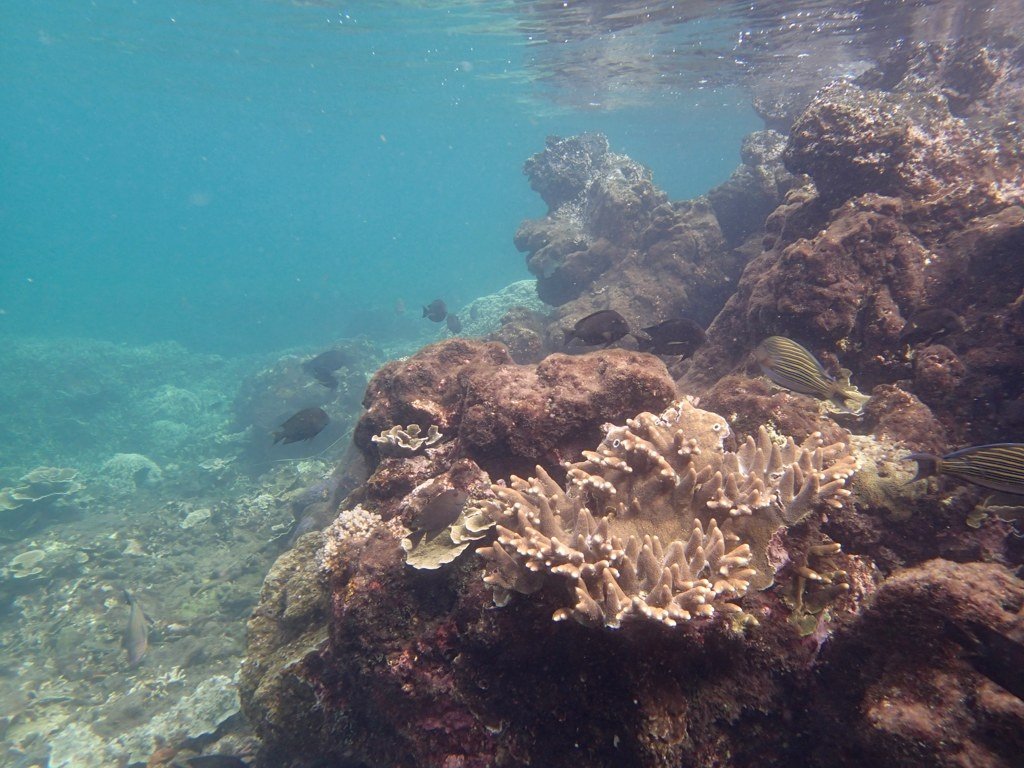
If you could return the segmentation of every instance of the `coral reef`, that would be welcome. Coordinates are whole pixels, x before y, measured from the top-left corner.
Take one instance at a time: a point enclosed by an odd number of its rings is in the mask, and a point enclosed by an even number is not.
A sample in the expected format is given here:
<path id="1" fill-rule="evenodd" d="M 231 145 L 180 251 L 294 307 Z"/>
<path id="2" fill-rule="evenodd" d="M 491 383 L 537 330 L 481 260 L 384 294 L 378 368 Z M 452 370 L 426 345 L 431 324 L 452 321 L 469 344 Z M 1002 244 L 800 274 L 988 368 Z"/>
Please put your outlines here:
<path id="1" fill-rule="evenodd" d="M 773 129 L 751 133 L 744 140 L 741 147 L 741 164 L 727 181 L 710 190 L 707 195 L 726 241 L 730 247 L 737 247 L 750 235 L 761 232 L 765 219 L 780 203 L 788 191 L 800 185 L 799 180 L 784 167 L 781 157 L 786 146 L 786 136 Z"/>
<path id="2" fill-rule="evenodd" d="M 373 461 L 372 436 L 399 423 L 435 424 L 446 435 L 457 436 L 459 450 L 496 476 L 527 470 L 538 463 L 553 469 L 566 457 L 597 441 L 601 423 L 619 421 L 645 409 L 661 409 L 674 399 L 674 386 L 663 364 L 650 355 L 622 350 L 606 350 L 583 356 L 550 355 L 537 365 L 516 365 L 499 344 L 454 339 L 429 346 L 407 359 L 386 364 L 372 378 L 364 399 L 366 410 L 356 426 L 354 441 Z"/>
<path id="3" fill-rule="evenodd" d="M 707 200 L 673 203 L 652 183 L 650 171 L 629 158 L 609 151 L 607 138 L 596 133 L 562 139 L 550 136 L 544 151 L 527 160 L 524 170 L 533 186 L 550 206 L 546 218 L 523 222 L 515 237 L 516 247 L 527 254 L 527 266 L 537 277 L 537 293 L 544 302 L 560 307 L 556 320 L 558 328 L 569 328 L 577 320 L 600 309 L 615 308 L 634 327 L 643 327 L 684 312 L 700 323 L 709 322 L 728 295 L 742 265 L 742 256 L 727 249 L 716 216 Z M 737 221 L 730 232 L 737 233 L 744 225 Z"/>
<path id="4" fill-rule="evenodd" d="M 775 573 L 767 558 L 768 544 L 778 528 L 800 522 L 819 501 L 837 505 L 855 465 L 842 443 L 821 447 L 816 434 L 799 447 L 790 439 L 780 447 L 762 430 L 757 439 L 749 438 L 737 452 L 724 451 L 723 442 L 730 430 L 724 418 L 681 400 L 659 415 L 644 412 L 620 427 L 609 426 L 597 451 L 584 451 L 584 461 L 568 465 L 569 491 L 563 492 L 541 468 L 529 482 L 513 476 L 510 486 L 497 485 L 491 488 L 497 499 L 483 504 L 498 529 L 497 541 L 478 552 L 492 565 L 485 581 L 494 588 L 497 604 L 507 603 L 509 591 L 529 593 L 539 590 L 542 573 L 566 576 L 577 601 L 573 607 L 556 611 L 555 619 L 570 617 L 587 624 L 620 625 L 623 620 L 647 617 L 674 627 L 676 622 L 714 615 L 715 611 L 740 612 L 733 600 L 743 597 L 751 583 L 762 588 L 771 584 Z"/>
<path id="5" fill-rule="evenodd" d="M 412 424 L 406 427 L 396 425 L 391 428 L 371 437 L 371 442 L 377 444 L 378 450 L 382 455 L 393 455 L 406 456 L 414 454 L 422 448 L 431 446 L 443 439 L 443 435 L 438 430 L 437 425 L 431 425 L 422 437 L 420 435 L 422 431 L 418 424 Z"/>
<path id="6" fill-rule="evenodd" d="M 536 280 L 531 279 L 518 281 L 503 288 L 496 293 L 476 298 L 456 313 L 463 324 L 462 335 L 469 337 L 481 337 L 498 331 L 505 322 L 505 317 L 511 312 L 537 313 L 543 316 L 551 309 L 538 298 Z"/>
<path id="7" fill-rule="evenodd" d="M 708 330 L 708 341 L 682 373 L 681 384 L 688 391 L 703 393 L 726 375 L 745 368 L 747 352 L 763 338 L 777 333 L 803 342 L 830 367 L 839 356 L 865 385 L 896 385 L 929 407 L 916 409 L 932 425 L 916 427 L 918 441 L 962 442 L 1011 438 L 1018 426 L 1004 405 L 1020 398 L 1024 359 L 1014 309 L 1024 287 L 1015 259 L 1024 241 L 1024 163 L 1018 142 L 1006 140 L 1005 123 L 1022 108 L 1008 52 L 966 41 L 948 47 L 908 45 L 855 81 L 833 84 L 817 94 L 795 125 L 783 157 L 790 172 L 809 174 L 815 183 L 788 191 L 784 203 L 766 218 L 762 251 L 747 264 L 731 298 Z M 910 316 L 931 305 L 959 314 L 965 330 L 943 338 L 940 346 L 928 341 L 907 344 L 899 337 Z"/>
<path id="8" fill-rule="evenodd" d="M 153 460 L 144 455 L 132 453 L 118 453 L 104 462 L 100 470 L 102 483 L 108 487 L 110 491 L 116 495 L 129 495 L 134 493 L 142 487 L 152 487 L 158 485 L 163 480 L 163 471 Z"/>
<path id="9" fill-rule="evenodd" d="M 51 512 L 62 501 L 82 490 L 84 486 L 77 478 L 79 474 L 75 468 L 37 467 L 21 477 L 17 484 L 0 489 L 0 538 L 18 538 L 30 531 L 40 518 Z"/>
<path id="10" fill-rule="evenodd" d="M 1019 754 L 1023 687 L 1019 678 L 1021 587 L 1013 572 L 1024 556 L 1013 529 L 1021 505 L 944 477 L 914 484 L 905 453 L 1012 438 L 1024 425 L 1024 285 L 1019 267 L 1024 221 L 1021 154 L 1010 124 L 1021 115 L 1018 63 L 1008 51 L 967 41 L 948 46 L 902 46 L 860 77 L 810 93 L 764 95 L 760 108 L 792 133 L 758 132 L 745 141 L 741 166 L 730 180 L 694 201 L 670 202 L 646 170 L 595 135 L 550 140 L 524 169 L 549 211 L 515 235 L 551 316 L 510 309 L 488 343 L 452 339 L 385 366 L 371 380 L 354 440 L 373 470 L 325 534 L 304 536 L 275 566 L 254 617 L 241 697 L 270 762 L 472 766 L 498 765 L 787 766 L 1011 764 Z M 576 320 L 600 309 L 616 309 L 633 328 L 683 314 L 709 326 L 706 347 L 667 368 L 654 357 L 619 348 L 543 356 Z M 847 365 L 871 400 L 861 415 L 829 413 L 809 397 L 771 387 L 751 365 L 750 350 L 773 334 L 805 344 L 831 374 Z M 437 425 L 447 439 L 410 456 L 378 456 L 372 438 L 396 424 Z M 958 316 L 941 338 L 907 335 L 908 320 L 936 305 Z"/>

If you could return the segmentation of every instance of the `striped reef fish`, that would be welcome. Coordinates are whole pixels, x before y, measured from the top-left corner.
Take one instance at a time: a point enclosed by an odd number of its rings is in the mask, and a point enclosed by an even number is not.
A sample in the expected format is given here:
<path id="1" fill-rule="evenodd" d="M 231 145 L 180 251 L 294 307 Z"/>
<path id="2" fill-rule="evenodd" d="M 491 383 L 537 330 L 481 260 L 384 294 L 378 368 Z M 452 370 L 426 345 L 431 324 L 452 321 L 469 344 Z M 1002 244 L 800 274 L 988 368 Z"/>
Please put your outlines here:
<path id="1" fill-rule="evenodd" d="M 1003 443 L 969 447 L 958 450 L 941 457 L 926 453 L 913 453 L 903 458 L 918 462 L 918 471 L 914 481 L 940 474 L 948 475 L 998 491 L 1024 495 L 1024 443 Z"/>
<path id="2" fill-rule="evenodd" d="M 811 395 L 830 402 L 849 412 L 860 413 L 870 397 L 861 393 L 850 382 L 851 372 L 847 369 L 841 369 L 837 378 L 829 375 L 819 361 L 804 347 L 790 339 L 780 336 L 772 336 L 762 341 L 755 350 L 755 357 L 764 375 L 780 386 L 801 393 Z"/>

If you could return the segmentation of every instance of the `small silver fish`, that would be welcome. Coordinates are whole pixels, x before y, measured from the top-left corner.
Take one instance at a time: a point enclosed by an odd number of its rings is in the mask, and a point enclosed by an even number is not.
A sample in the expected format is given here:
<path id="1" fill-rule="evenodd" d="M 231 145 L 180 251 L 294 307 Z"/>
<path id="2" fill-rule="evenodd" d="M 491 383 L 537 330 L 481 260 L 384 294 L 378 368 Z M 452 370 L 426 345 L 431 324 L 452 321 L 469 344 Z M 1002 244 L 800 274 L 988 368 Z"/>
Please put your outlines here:
<path id="1" fill-rule="evenodd" d="M 840 369 L 838 378 L 829 375 L 819 361 L 805 348 L 791 339 L 779 336 L 774 336 L 764 339 L 755 350 L 755 357 L 764 375 L 780 386 L 801 393 L 811 395 L 830 402 L 851 413 L 860 413 L 870 397 L 861 393 L 850 382 L 851 372 L 847 369 Z"/>
<path id="2" fill-rule="evenodd" d="M 127 652 L 129 668 L 135 668 L 142 662 L 148 652 L 148 620 L 139 602 L 128 590 L 124 590 L 124 596 L 130 608 L 129 619 L 123 635 L 122 643 Z"/>
<path id="3" fill-rule="evenodd" d="M 918 462 L 918 472 L 912 482 L 939 474 L 947 475 L 998 491 L 1014 494 L 1024 495 L 1024 443 L 1002 443 L 969 447 L 958 450 L 941 457 L 927 453 L 913 453 L 903 458 Z"/>

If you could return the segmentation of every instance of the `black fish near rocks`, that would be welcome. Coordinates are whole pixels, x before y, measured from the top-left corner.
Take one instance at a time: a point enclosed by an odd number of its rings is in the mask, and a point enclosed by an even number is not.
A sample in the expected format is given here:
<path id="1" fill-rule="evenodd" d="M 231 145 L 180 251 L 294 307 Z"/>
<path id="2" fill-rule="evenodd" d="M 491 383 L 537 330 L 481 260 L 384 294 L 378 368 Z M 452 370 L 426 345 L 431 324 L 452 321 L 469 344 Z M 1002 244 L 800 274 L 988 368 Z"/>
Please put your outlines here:
<path id="1" fill-rule="evenodd" d="M 601 310 L 585 317 L 576 322 L 573 328 L 564 332 L 563 344 L 567 346 L 574 339 L 578 339 L 585 345 L 591 346 L 600 344 L 609 345 L 619 340 L 631 332 L 624 316 L 613 310 Z"/>
<path id="2" fill-rule="evenodd" d="M 330 349 L 303 363 L 302 368 L 324 386 L 330 389 L 337 389 L 338 381 L 333 373 L 342 367 L 350 364 L 350 358 L 344 351 L 337 349 Z"/>
<path id="3" fill-rule="evenodd" d="M 249 764 L 237 757 L 228 755 L 203 755 L 186 758 L 183 765 L 189 768 L 248 768 Z"/>
<path id="4" fill-rule="evenodd" d="M 447 310 L 445 302 L 440 299 L 436 299 L 429 304 L 423 307 L 423 317 L 438 323 L 444 321 L 447 315 Z"/>
<path id="5" fill-rule="evenodd" d="M 689 357 L 706 341 L 705 330 L 697 323 L 686 318 L 671 319 L 640 330 L 643 336 L 635 334 L 639 350 L 659 355 Z"/>
<path id="6" fill-rule="evenodd" d="M 415 514 L 410 524 L 414 534 L 424 535 L 437 532 L 450 526 L 458 517 L 469 496 L 463 491 L 456 489 L 446 489 L 425 504 L 419 512 Z"/>
<path id="7" fill-rule="evenodd" d="M 929 453 L 912 453 L 903 459 L 917 461 L 918 471 L 912 482 L 936 475 L 948 475 L 994 490 L 1014 494 L 1024 495 L 1024 443 L 1001 443 L 967 447 L 940 457 Z"/>
<path id="8" fill-rule="evenodd" d="M 913 313 L 902 328 L 898 337 L 899 342 L 911 345 L 933 341 L 944 336 L 954 333 L 958 333 L 964 330 L 963 322 L 957 314 L 948 308 L 922 307 Z"/>
<path id="9" fill-rule="evenodd" d="M 458 334 L 462 329 L 462 324 L 459 318 L 455 314 L 449 313 L 446 318 L 446 324 L 449 331 L 453 334 Z"/>
<path id="10" fill-rule="evenodd" d="M 310 440 L 315 437 L 326 427 L 330 420 L 328 415 L 322 408 L 313 407 L 301 410 L 285 421 L 273 435 L 275 444 L 282 442 L 288 444 L 300 441 Z"/>

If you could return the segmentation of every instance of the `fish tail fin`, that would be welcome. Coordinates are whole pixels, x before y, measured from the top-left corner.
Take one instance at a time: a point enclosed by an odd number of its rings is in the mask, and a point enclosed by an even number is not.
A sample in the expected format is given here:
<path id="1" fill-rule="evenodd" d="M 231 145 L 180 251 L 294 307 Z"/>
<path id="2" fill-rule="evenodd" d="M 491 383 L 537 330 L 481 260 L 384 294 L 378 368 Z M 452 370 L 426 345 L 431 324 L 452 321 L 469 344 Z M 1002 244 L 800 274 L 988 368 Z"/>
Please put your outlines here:
<path id="1" fill-rule="evenodd" d="M 278 430 L 272 433 L 272 437 L 274 438 L 273 443 L 275 445 L 282 440 L 285 436 L 284 430 Z"/>
<path id="2" fill-rule="evenodd" d="M 574 333 L 573 329 L 563 330 L 563 335 L 562 346 L 567 347 L 574 337 Z"/>
<path id="3" fill-rule="evenodd" d="M 913 453 L 901 458 L 904 461 L 913 461 L 917 462 L 918 466 L 917 472 L 914 478 L 906 484 L 910 484 L 926 478 L 938 475 L 941 458 L 933 454 L 920 452 L 922 453 Z"/>
<path id="4" fill-rule="evenodd" d="M 130 606 L 135 603 L 135 599 L 133 595 L 129 591 L 127 588 L 123 588 L 123 597 L 126 603 Z"/>

